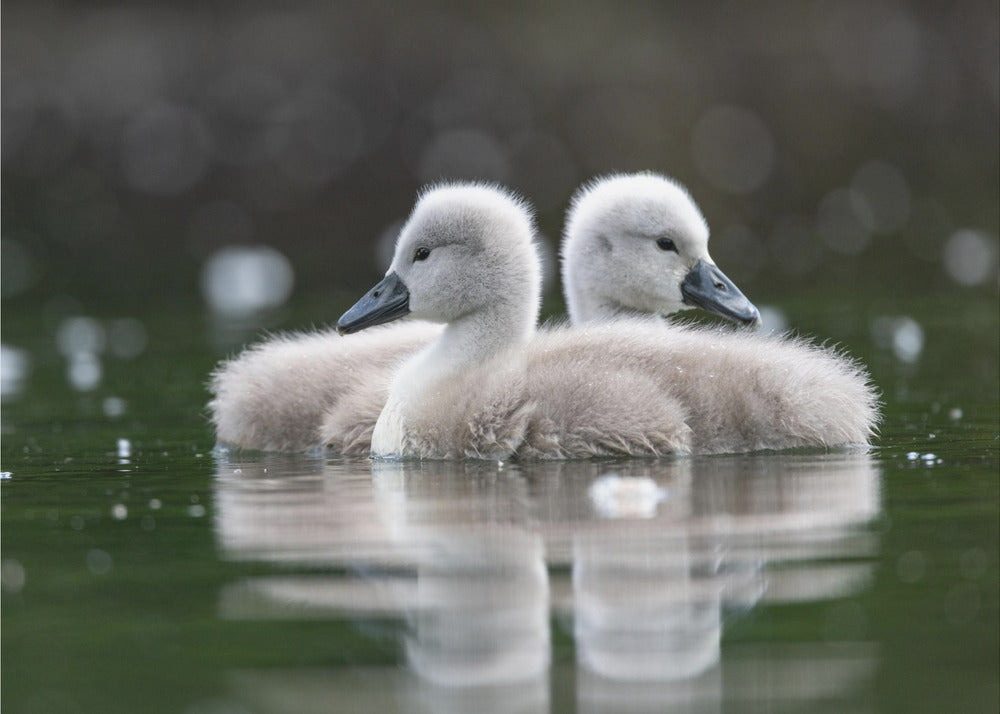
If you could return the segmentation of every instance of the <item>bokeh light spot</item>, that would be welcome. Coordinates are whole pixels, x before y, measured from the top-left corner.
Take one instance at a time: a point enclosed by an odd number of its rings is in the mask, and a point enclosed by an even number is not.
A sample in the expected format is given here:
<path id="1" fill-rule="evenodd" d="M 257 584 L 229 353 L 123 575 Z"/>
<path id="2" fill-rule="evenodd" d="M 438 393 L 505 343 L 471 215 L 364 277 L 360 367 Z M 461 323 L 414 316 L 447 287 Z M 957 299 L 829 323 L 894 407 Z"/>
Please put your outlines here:
<path id="1" fill-rule="evenodd" d="M 970 229 L 959 229 L 948 238 L 943 248 L 943 264 L 948 275 L 957 283 L 964 286 L 972 286 L 984 283 L 996 274 L 998 255 L 996 238 L 990 239 L 981 231 Z"/>
<path id="2" fill-rule="evenodd" d="M 107 339 L 106 333 L 102 324 L 94 318 L 86 317 L 72 317 L 63 321 L 56 330 L 56 343 L 60 353 L 67 357 L 82 353 L 96 354 L 101 353 L 105 350 Z"/>
<path id="3" fill-rule="evenodd" d="M 294 282 L 294 273 L 290 262 L 283 254 L 272 248 L 264 246 L 253 247 L 231 246 L 216 252 L 204 264 L 201 276 L 201 288 L 203 296 L 212 311 L 224 317 L 244 317 L 262 310 L 276 308 L 285 303 L 290 296 Z"/>
<path id="4" fill-rule="evenodd" d="M 0 397 L 6 400 L 21 395 L 31 370 L 31 361 L 29 353 L 25 350 L 2 343 L 0 347 Z"/>

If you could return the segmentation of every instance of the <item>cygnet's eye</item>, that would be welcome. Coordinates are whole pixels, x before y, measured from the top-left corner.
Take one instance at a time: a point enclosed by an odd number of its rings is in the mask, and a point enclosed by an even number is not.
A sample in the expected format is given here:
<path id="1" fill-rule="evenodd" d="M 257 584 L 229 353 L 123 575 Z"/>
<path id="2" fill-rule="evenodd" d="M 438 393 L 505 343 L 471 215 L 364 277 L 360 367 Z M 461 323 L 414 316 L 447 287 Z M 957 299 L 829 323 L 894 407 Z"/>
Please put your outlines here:
<path id="1" fill-rule="evenodd" d="M 656 243 L 659 248 L 664 251 L 672 251 L 676 253 L 679 252 L 673 240 L 665 236 L 664 236 L 657 239 Z"/>
<path id="2" fill-rule="evenodd" d="M 430 249 L 422 246 L 417 248 L 414 254 L 413 261 L 414 262 L 426 260 L 430 254 Z"/>

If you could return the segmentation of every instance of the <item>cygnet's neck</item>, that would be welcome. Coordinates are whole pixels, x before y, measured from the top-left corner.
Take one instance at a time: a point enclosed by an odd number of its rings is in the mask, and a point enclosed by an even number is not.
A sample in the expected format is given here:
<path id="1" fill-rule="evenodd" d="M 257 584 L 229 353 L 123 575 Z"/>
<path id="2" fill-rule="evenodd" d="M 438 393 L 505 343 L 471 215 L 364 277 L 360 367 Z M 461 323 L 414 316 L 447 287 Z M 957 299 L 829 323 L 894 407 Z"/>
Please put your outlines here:
<path id="1" fill-rule="evenodd" d="M 529 304 L 519 305 L 506 301 L 499 301 L 489 306 L 470 313 L 448 323 L 438 339 L 406 363 L 395 381 L 398 385 L 404 379 L 424 384 L 435 381 L 465 367 L 479 364 L 506 350 L 527 344 L 534 333 L 537 316 L 537 307 Z"/>
<path id="2" fill-rule="evenodd" d="M 631 317 L 641 317 L 662 323 L 663 319 L 660 315 L 647 313 L 624 304 L 610 297 L 602 296 L 599 291 L 575 284 L 571 276 L 565 281 L 567 307 L 571 323 L 577 325 L 594 322 L 605 322 L 617 319 Z"/>
<path id="3" fill-rule="evenodd" d="M 516 350 L 529 342 L 534 334 L 538 313 L 537 296 L 523 304 L 500 301 L 484 309 L 478 310 L 448 323 L 439 338 L 405 362 L 393 378 L 388 398 L 376 424 L 372 439 L 372 454 L 383 457 L 406 456 L 406 444 L 407 426 L 412 409 L 418 409 L 443 381 L 510 350 L 510 366 L 516 367 L 521 357 Z"/>
<path id="4" fill-rule="evenodd" d="M 532 338 L 537 320 L 537 311 L 527 307 L 517 309 L 508 304 L 499 303 L 488 308 L 462 317 L 447 325 L 441 337 L 434 346 L 435 356 L 442 360 L 442 364 L 457 366 L 467 363 L 479 363 L 508 348 L 525 344 Z"/>

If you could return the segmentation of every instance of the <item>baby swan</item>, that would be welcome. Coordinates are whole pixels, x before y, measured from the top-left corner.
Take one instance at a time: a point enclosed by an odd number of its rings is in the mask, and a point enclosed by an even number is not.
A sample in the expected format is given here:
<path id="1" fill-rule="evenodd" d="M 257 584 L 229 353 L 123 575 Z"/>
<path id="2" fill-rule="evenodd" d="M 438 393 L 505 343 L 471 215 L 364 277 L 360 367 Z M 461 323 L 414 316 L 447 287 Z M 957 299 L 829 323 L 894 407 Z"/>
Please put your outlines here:
<path id="1" fill-rule="evenodd" d="M 645 363 L 644 376 L 665 387 L 683 405 L 691 432 L 691 448 L 696 454 L 867 444 L 879 418 L 876 395 L 865 370 L 845 355 L 802 339 L 675 325 L 648 315 L 667 315 L 696 305 L 745 325 L 759 324 L 759 313 L 708 257 L 708 225 L 684 188 L 667 178 L 649 173 L 609 176 L 583 187 L 574 198 L 563 241 L 562 260 L 567 302 L 574 324 L 585 324 L 585 329 L 542 332 L 532 346 L 533 354 L 543 353 L 563 366 L 582 370 L 620 359 L 623 364 Z M 545 358 L 531 359 L 528 369 L 537 370 Z M 623 319 L 646 314 L 645 321 Z"/>
<path id="2" fill-rule="evenodd" d="M 421 196 L 398 238 L 394 258 L 385 277 L 338 320 L 337 328 L 343 335 L 408 315 L 446 324 L 442 334 L 433 342 L 406 360 L 391 380 L 388 395 L 371 435 L 371 452 L 377 456 L 459 457 L 508 458 L 524 440 L 530 414 L 524 395 L 524 349 L 533 335 L 539 309 L 541 282 L 539 259 L 534 245 L 534 224 L 525 204 L 499 188 L 472 184 L 436 186 Z M 458 383 L 467 388 L 463 393 L 453 389 Z"/>

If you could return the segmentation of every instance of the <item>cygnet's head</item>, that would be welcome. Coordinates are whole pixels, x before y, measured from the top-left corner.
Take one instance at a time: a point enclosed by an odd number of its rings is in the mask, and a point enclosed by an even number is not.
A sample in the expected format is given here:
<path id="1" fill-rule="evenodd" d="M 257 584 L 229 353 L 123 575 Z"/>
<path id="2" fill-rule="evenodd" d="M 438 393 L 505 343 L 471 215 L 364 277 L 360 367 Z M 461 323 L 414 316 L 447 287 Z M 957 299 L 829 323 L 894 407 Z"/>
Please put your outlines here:
<path id="1" fill-rule="evenodd" d="M 478 184 L 455 183 L 433 187 L 422 194 L 398 237 L 393 259 L 385 278 L 339 319 L 338 328 L 342 335 L 409 315 L 437 322 L 453 322 L 471 314 L 491 311 L 512 312 L 518 316 L 516 321 L 533 328 L 539 308 L 541 281 L 539 260 L 533 240 L 535 233 L 532 217 L 526 203 L 500 187 Z"/>
<path id="2" fill-rule="evenodd" d="M 617 314 L 635 312 L 666 315 L 696 306 L 742 324 L 757 324 L 760 313 L 714 263 L 708 252 L 709 230 L 706 221 L 685 188 L 671 179 L 652 173 L 611 175 L 588 183 L 575 194 L 567 219 L 562 246 L 562 273 L 569 313 L 574 323 L 608 318 Z"/>

